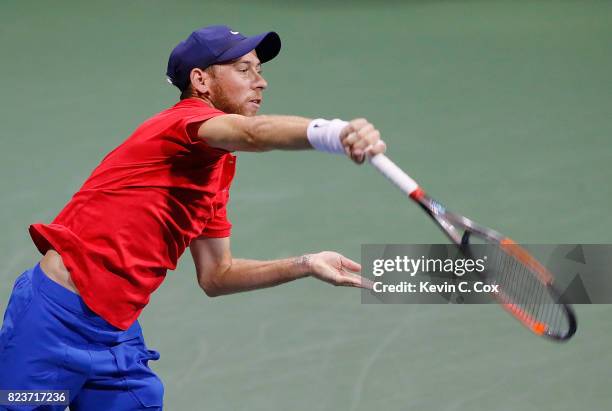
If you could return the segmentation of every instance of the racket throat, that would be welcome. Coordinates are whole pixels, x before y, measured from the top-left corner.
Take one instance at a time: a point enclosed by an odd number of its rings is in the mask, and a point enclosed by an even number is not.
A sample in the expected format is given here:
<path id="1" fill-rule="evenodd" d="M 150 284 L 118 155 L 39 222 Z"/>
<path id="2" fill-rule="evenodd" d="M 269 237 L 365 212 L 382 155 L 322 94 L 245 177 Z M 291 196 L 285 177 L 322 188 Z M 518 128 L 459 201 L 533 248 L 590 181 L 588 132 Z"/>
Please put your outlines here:
<path id="1" fill-rule="evenodd" d="M 471 236 L 471 232 L 466 230 L 462 236 L 461 241 L 461 245 L 462 247 L 466 246 L 469 242 L 470 236 Z"/>

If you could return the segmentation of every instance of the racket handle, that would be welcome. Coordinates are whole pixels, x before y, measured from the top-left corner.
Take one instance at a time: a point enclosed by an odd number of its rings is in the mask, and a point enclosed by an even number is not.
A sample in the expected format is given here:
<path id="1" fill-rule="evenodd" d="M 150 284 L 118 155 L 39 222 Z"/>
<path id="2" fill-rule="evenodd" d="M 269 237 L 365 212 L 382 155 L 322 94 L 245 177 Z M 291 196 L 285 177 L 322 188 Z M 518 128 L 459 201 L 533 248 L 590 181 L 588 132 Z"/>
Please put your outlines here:
<path id="1" fill-rule="evenodd" d="M 422 193 L 417 183 L 384 154 L 378 154 L 369 158 L 370 163 L 389 180 L 401 190 L 409 196 L 413 197 L 418 193 Z"/>

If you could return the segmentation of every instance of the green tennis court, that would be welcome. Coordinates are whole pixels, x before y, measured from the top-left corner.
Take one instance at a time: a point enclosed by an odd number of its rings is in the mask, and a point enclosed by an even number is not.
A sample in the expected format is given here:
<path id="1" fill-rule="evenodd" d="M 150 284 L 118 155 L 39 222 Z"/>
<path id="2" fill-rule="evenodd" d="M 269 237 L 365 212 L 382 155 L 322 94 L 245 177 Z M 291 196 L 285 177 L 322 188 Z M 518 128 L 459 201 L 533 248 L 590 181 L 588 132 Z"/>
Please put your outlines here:
<path id="1" fill-rule="evenodd" d="M 164 81 L 167 57 L 173 46 L 198 26 L 226 23 L 249 34 L 275 29 L 284 44 L 279 57 L 263 67 L 269 84 L 262 112 L 333 118 L 366 117 L 379 127 L 392 158 L 448 206 L 525 243 L 611 243 L 612 103 L 612 2 L 608 1 L 283 1 L 103 1 L 99 2 L 3 0 L 0 4 L 0 126 L 1 258 L 0 305 L 4 310 L 15 277 L 40 258 L 26 231 L 32 221 L 50 222 L 101 159 L 147 117 L 176 102 L 178 93 Z M 578 306 L 579 332 L 568 344 L 554 344 L 532 336 L 496 306 L 362 305 L 359 290 L 332 287 L 309 278 L 268 290 L 209 299 L 198 287 L 189 255 L 156 293 L 141 319 L 148 346 L 161 352 L 161 360 L 152 365 L 166 385 L 165 407 L 169 410 L 462 410 L 610 410 L 611 308 L 604 305 Z M 347 160 L 319 153 L 241 154 L 239 158 L 229 214 L 234 226 L 231 244 L 236 257 L 267 259 L 331 249 L 357 260 L 363 243 L 431 243 L 447 241 L 433 224 L 369 166 L 357 167 Z"/>

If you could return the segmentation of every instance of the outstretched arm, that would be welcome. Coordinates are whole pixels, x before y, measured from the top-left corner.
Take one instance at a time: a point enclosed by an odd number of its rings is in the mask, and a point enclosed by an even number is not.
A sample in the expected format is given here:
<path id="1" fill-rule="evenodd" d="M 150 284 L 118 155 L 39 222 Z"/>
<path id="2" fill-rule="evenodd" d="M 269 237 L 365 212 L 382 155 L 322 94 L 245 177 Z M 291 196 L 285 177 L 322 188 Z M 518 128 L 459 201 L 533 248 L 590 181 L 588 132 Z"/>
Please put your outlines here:
<path id="1" fill-rule="evenodd" d="M 347 123 L 336 121 L 331 123 L 320 120 L 314 127 L 309 128 L 313 120 L 296 116 L 264 115 L 249 117 L 233 114 L 228 114 L 212 118 L 202 123 L 198 130 L 198 136 L 203 139 L 211 146 L 231 151 L 305 150 L 315 148 L 338 153 L 345 153 L 354 161 L 358 163 L 363 162 L 365 153 L 373 155 L 384 152 L 386 148 L 380 137 L 379 131 L 365 119 L 356 119 Z"/>
<path id="2" fill-rule="evenodd" d="M 194 240 L 190 245 L 190 249 L 195 265 L 199 286 L 211 297 L 269 287 L 274 286 L 308 276 L 312 276 L 334 285 L 370 288 L 371 283 L 357 274 L 361 268 L 359 264 L 337 253 L 328 251 L 291 258 L 267 261 L 236 259 L 232 258 L 229 238 L 211 238 L 201 237 Z"/>

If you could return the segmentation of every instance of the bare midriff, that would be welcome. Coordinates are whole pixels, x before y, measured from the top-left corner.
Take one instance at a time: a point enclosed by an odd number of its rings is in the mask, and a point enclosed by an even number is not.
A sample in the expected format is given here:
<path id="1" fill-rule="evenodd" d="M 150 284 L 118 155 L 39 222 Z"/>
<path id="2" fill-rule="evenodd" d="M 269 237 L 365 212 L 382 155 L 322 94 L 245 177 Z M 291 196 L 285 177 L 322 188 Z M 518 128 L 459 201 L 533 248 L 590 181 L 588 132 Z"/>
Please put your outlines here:
<path id="1" fill-rule="evenodd" d="M 65 288 L 77 294 L 80 294 L 72 280 L 69 272 L 66 268 L 62 260 L 61 255 L 54 250 L 50 249 L 46 253 L 40 262 L 40 266 L 44 273 L 53 281 L 59 284 Z"/>

